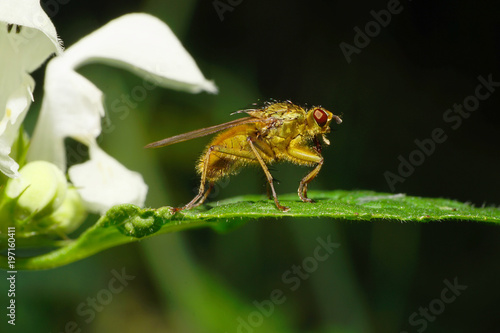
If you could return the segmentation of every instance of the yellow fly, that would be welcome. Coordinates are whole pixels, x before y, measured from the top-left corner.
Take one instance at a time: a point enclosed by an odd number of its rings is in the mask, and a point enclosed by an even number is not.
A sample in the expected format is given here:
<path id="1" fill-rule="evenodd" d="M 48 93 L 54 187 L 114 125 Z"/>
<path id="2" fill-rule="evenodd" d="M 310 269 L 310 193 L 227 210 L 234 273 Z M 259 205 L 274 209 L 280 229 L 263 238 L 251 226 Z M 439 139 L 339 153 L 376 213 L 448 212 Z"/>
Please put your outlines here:
<path id="1" fill-rule="evenodd" d="M 289 211 L 288 207 L 282 206 L 279 202 L 273 184 L 273 177 L 266 166 L 275 162 L 287 161 L 300 165 L 314 167 L 314 169 L 301 180 L 298 189 L 298 195 L 303 202 L 313 202 L 307 196 L 307 186 L 318 174 L 323 164 L 324 160 L 321 154 L 321 140 L 327 145 L 331 144 L 324 134 L 330 133 L 330 123 L 333 118 L 338 125 L 342 122 L 341 118 L 321 107 L 313 107 L 307 110 L 288 101 L 267 103 L 262 108 L 242 110 L 234 113 L 247 113 L 249 117 L 240 118 L 226 123 L 189 132 L 148 144 L 145 148 L 157 148 L 223 131 L 216 136 L 206 148 L 199 160 L 197 170 L 201 176 L 201 182 L 198 193 L 192 200 L 183 207 L 173 208 L 172 212 L 196 207 L 205 201 L 216 182 L 222 178 L 237 173 L 242 167 L 252 164 L 259 164 L 262 168 L 269 184 L 276 207 L 282 211 Z"/>

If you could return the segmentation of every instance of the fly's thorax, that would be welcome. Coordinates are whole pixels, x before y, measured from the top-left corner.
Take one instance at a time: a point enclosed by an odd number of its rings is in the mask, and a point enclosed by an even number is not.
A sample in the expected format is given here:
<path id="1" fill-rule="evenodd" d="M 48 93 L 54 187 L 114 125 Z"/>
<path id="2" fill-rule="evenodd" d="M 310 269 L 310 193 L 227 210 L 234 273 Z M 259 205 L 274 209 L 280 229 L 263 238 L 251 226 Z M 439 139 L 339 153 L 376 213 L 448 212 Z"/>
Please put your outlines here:
<path id="1" fill-rule="evenodd" d="M 269 132 L 269 137 L 289 138 L 293 137 L 300 132 L 303 126 L 303 121 L 301 122 L 294 120 L 283 120 L 279 119 L 281 120 L 277 120 L 275 126 L 270 127 Z"/>
<path id="2" fill-rule="evenodd" d="M 272 103 L 266 106 L 263 110 L 264 113 L 268 116 L 277 116 L 281 118 L 288 116 L 286 115 L 301 114 L 305 114 L 305 110 L 303 108 L 288 101 L 289 102 L 284 102 Z"/>
<path id="3" fill-rule="evenodd" d="M 284 121 L 290 121 L 304 119 L 306 113 L 305 109 L 292 103 L 288 101 L 286 102 L 267 103 L 264 108 L 256 109 L 245 110 L 244 112 L 248 114 L 253 117 L 263 119 L 274 119 Z"/>

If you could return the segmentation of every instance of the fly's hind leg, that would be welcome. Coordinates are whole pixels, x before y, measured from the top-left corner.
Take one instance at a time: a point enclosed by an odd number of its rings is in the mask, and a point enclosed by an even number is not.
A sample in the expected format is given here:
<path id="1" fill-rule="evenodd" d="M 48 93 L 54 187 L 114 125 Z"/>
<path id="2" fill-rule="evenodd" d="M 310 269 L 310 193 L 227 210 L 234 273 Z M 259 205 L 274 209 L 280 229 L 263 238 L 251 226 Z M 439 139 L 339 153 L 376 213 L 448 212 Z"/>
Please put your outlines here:
<path id="1" fill-rule="evenodd" d="M 273 199 L 271 191 L 270 185 L 268 181 L 266 181 L 266 193 L 267 197 L 269 200 Z M 267 179 L 267 176 L 266 177 Z"/>
<path id="2" fill-rule="evenodd" d="M 196 207 L 202 204 L 206 199 L 210 193 L 213 188 L 214 184 L 212 181 L 209 185 L 207 190 L 205 192 L 205 188 L 204 183 L 201 184 L 198 193 L 189 203 L 182 207 L 178 207 L 172 208 L 169 210 L 173 213 L 175 213 L 182 210 L 195 208 Z"/>
<path id="3" fill-rule="evenodd" d="M 201 177 L 200 187 L 198 193 L 189 203 L 182 207 L 175 208 L 171 208 L 171 212 L 174 213 L 182 210 L 195 208 L 203 203 L 206 199 L 214 186 L 214 182 L 210 180 L 207 191 L 205 189 L 205 185 L 207 181 L 207 171 L 209 167 L 209 163 L 211 154 L 215 152 L 222 155 L 227 155 L 253 161 L 255 160 L 253 154 L 248 151 L 240 151 L 225 147 L 217 145 L 211 145 L 208 149 L 204 158 L 203 163 L 203 169 Z"/>
<path id="4" fill-rule="evenodd" d="M 202 204 L 206 199 L 210 193 L 213 188 L 214 184 L 213 182 L 210 182 L 207 190 L 205 192 L 205 188 L 207 169 L 208 163 L 210 158 L 210 154 L 215 150 L 215 146 L 211 146 L 208 150 L 205 156 L 204 160 L 204 164 L 199 190 L 197 195 L 188 203 L 182 207 L 171 208 L 170 210 L 172 214 L 182 210 L 194 208 Z"/>

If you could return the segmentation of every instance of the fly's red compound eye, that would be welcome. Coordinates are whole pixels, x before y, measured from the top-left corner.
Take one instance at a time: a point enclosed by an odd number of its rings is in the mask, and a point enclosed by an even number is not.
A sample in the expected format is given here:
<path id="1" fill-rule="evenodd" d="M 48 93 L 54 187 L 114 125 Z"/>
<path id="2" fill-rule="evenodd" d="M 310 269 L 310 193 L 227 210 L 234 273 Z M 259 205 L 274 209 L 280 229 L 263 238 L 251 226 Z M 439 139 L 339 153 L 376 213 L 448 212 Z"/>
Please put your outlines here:
<path id="1" fill-rule="evenodd" d="M 313 111 L 313 116 L 317 124 L 321 127 L 325 126 L 328 120 L 328 116 L 324 110 L 318 108 Z"/>

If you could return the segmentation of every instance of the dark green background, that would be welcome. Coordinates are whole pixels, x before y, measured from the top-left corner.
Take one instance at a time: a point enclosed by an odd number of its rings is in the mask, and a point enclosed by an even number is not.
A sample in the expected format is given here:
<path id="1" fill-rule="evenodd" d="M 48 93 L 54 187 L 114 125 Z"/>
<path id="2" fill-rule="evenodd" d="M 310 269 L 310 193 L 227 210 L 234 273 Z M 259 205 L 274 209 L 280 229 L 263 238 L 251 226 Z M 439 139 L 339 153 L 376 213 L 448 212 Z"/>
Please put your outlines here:
<path id="1" fill-rule="evenodd" d="M 114 127 L 100 138 L 101 146 L 129 168 L 141 172 L 150 187 L 147 206 L 181 205 L 191 200 L 199 181 L 193 165 L 209 138 L 200 139 L 159 150 L 143 150 L 145 143 L 194 129 L 231 120 L 229 113 L 270 98 L 291 100 L 298 104 L 321 105 L 341 116 L 345 122 L 329 134 L 332 146 L 324 150 L 325 166 L 310 189 L 362 189 L 391 192 L 383 173 L 397 173 L 399 154 L 406 158 L 416 147 L 414 140 L 428 139 L 435 128 L 442 128 L 448 137 L 395 191 L 411 195 L 450 198 L 478 205 L 499 205 L 499 88 L 454 131 L 442 118 L 447 109 L 475 92 L 479 74 L 499 82 L 500 38 L 499 10 L 494 1 L 401 1 L 402 11 L 347 64 L 339 45 L 342 41 L 353 45 L 356 25 L 362 29 L 373 18 L 369 11 L 386 9 L 388 1 L 242 1 L 220 19 L 211 1 L 71 1 L 44 1 L 57 30 L 67 47 L 112 19 L 130 12 L 148 12 L 167 23 L 194 57 L 205 76 L 215 81 L 221 91 L 218 95 L 190 94 L 157 88 L 126 115 L 109 110 L 107 124 Z M 74 320 L 83 332 L 238 332 L 238 317 L 246 319 L 257 309 L 252 302 L 268 300 L 274 288 L 284 291 L 285 298 L 254 332 L 416 332 L 424 326 L 410 324 L 408 317 L 441 296 L 447 278 L 468 288 L 425 328 L 426 332 L 496 332 L 499 326 L 500 231 L 493 225 L 466 222 L 402 223 L 392 221 L 352 222 L 323 219 L 253 221 L 224 236 L 207 229 L 161 236 L 106 251 L 68 266 L 48 271 L 18 273 L 17 326 L 8 330 L 23 332 L 64 332 L 66 323 Z M 142 79 L 122 70 L 102 65 L 89 65 L 79 70 L 105 92 L 108 110 L 112 101 L 142 83 Z M 341 246 L 292 292 L 281 275 L 314 253 L 318 237 L 329 237 Z M 76 308 L 108 286 L 113 271 L 123 269 L 136 277 L 87 324 Z M 251 168 L 225 182 L 211 201 L 244 194 L 266 193 L 262 172 Z M 278 193 L 294 192 L 307 169 L 289 165 L 273 166 Z M 37 82 L 35 101 L 27 122 L 32 129 L 43 95 L 43 68 L 33 74 Z M 90 216 L 87 226 L 98 218 Z"/>

